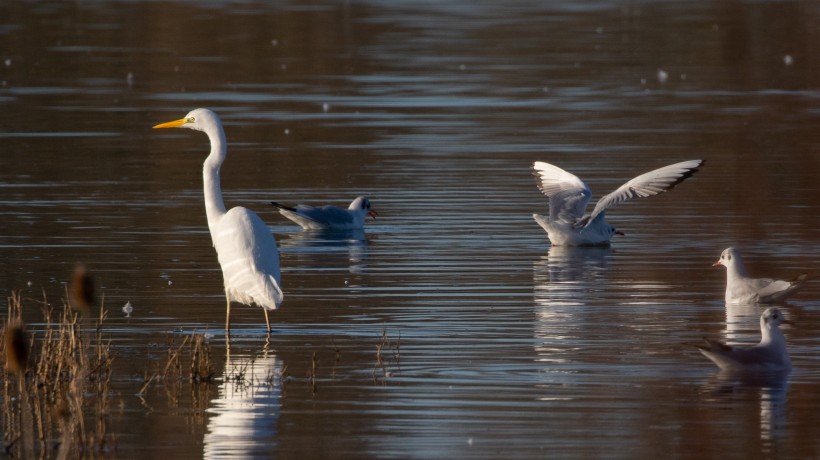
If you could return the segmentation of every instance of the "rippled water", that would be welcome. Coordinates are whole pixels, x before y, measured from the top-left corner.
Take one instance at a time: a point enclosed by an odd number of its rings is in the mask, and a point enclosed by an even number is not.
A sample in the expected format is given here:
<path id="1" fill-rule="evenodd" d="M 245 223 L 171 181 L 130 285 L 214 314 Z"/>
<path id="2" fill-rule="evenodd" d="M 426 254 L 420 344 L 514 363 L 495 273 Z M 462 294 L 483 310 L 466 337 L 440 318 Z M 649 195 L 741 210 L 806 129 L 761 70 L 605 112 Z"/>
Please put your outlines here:
<path id="1" fill-rule="evenodd" d="M 728 457 L 818 457 L 815 416 L 820 375 L 816 281 L 782 308 L 798 325 L 786 329 L 795 369 L 787 379 L 741 379 L 721 374 L 690 345 L 705 335 L 743 344 L 757 341 L 759 308 L 723 305 L 724 272 L 709 266 L 729 244 L 743 247 L 753 274 L 789 277 L 817 267 L 819 143 L 817 131 L 820 65 L 814 49 L 820 9 L 811 2 L 716 3 L 712 2 L 315 2 L 14 2 L 0 6 L 0 249 L 1 290 L 59 302 L 76 261 L 90 268 L 112 316 L 107 327 L 116 354 L 114 387 L 118 408 L 107 415 L 118 456 L 338 458 Z M 285 302 L 271 317 L 275 332 L 267 342 L 259 309 L 235 307 L 230 342 L 223 335 L 225 297 L 202 206 L 201 165 L 208 139 L 192 131 L 154 132 L 149 127 L 200 106 L 212 107 L 224 118 L 230 148 L 222 173 L 226 203 L 252 208 L 269 224 L 280 245 Z M 547 210 L 529 169 L 535 159 L 560 165 L 588 181 L 596 199 L 641 172 L 694 157 L 708 160 L 701 172 L 668 194 L 617 206 L 607 218 L 627 234 L 609 248 L 553 249 L 530 214 Z M 219 371 L 215 383 L 170 390 L 158 384 L 137 395 L 169 343 L 195 331 L 206 331 Z M 380 217 L 359 234 L 331 235 L 304 231 L 275 213 L 269 202 L 345 205 L 361 193 L 370 197 Z M 31 302 L 24 315 L 36 331 L 40 310 Z M 135 306 L 131 319 L 118 312 L 127 300 Z"/>

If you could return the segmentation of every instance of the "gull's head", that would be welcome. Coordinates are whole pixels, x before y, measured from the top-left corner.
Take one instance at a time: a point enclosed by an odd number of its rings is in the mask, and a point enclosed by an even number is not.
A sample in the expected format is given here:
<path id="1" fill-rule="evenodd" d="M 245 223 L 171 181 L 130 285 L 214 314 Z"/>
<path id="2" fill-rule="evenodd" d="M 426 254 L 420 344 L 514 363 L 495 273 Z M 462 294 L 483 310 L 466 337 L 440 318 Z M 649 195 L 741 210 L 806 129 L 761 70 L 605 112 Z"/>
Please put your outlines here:
<path id="1" fill-rule="evenodd" d="M 371 208 L 371 202 L 367 197 L 361 196 L 353 200 L 350 205 L 348 209 L 351 210 L 356 210 L 365 212 L 369 216 L 375 219 L 378 214 L 373 210 Z"/>
<path id="2" fill-rule="evenodd" d="M 221 126 L 221 121 L 216 113 L 208 109 L 202 108 L 191 110 L 184 118 L 152 126 L 156 129 L 167 128 L 186 128 L 201 131 L 207 131 L 212 128 Z"/>
<path id="3" fill-rule="evenodd" d="M 765 310 L 761 316 L 761 328 L 767 328 L 772 329 L 776 328 L 781 324 L 787 324 L 794 325 L 794 323 L 784 317 L 781 311 L 777 308 L 772 307 Z"/>
<path id="4" fill-rule="evenodd" d="M 625 236 L 625 233 L 616 229 L 613 225 L 608 225 L 608 227 L 606 231 L 608 232 L 610 238 L 611 238 L 617 235 L 621 236 Z"/>
<path id="5" fill-rule="evenodd" d="M 729 267 L 739 261 L 740 256 L 738 251 L 734 247 L 729 247 L 723 251 L 718 261 L 712 264 L 712 266 L 721 266 Z"/>

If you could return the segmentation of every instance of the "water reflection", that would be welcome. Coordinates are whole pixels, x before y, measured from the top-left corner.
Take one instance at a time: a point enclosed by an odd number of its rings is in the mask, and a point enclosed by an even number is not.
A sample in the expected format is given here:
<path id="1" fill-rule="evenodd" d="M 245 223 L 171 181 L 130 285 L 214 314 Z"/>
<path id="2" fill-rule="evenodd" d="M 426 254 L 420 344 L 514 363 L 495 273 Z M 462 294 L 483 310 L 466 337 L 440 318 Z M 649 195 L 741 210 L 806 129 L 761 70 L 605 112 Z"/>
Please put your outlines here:
<path id="1" fill-rule="evenodd" d="M 738 410 L 742 410 L 747 407 L 747 403 L 753 403 L 759 407 L 759 437 L 767 451 L 771 450 L 773 441 L 782 436 L 787 419 L 787 400 L 789 388 L 789 372 L 753 373 L 743 373 L 720 371 L 704 385 L 707 396 L 711 399 L 727 403 Z"/>
<path id="2" fill-rule="evenodd" d="M 535 311 L 534 336 L 538 341 L 535 346 L 535 350 L 541 362 L 566 362 L 568 358 L 562 357 L 578 345 L 580 338 L 578 334 L 580 325 L 585 323 L 586 309 L 582 308 L 589 293 L 597 289 L 601 289 L 601 279 L 604 275 L 612 249 L 601 247 L 566 247 L 552 246 L 548 253 L 533 263 L 533 294 L 536 307 Z"/>
<path id="3" fill-rule="evenodd" d="M 752 304 L 737 304 L 725 303 L 726 327 L 724 335 L 727 342 L 745 343 L 752 342 L 755 344 L 760 340 L 760 317 L 764 309 L 758 305 Z"/>
<path id="4" fill-rule="evenodd" d="M 551 290 L 550 284 L 561 283 L 579 283 L 590 285 L 596 282 L 607 267 L 612 251 L 611 247 L 579 247 L 551 246 L 546 256 L 542 256 L 540 260 L 534 266 L 534 279 L 536 288 Z"/>
<path id="5" fill-rule="evenodd" d="M 281 406 L 281 382 L 283 365 L 280 359 L 272 352 L 265 349 L 258 355 L 244 356 L 231 358 L 230 345 L 228 345 L 223 382 L 219 389 L 218 397 L 212 401 L 207 433 L 204 438 L 204 458 L 269 458 L 271 449 L 278 444 L 278 424 Z"/>
<path id="6" fill-rule="evenodd" d="M 290 249 L 297 254 L 301 266 L 316 269 L 329 269 L 347 266 L 349 273 L 359 275 L 364 273 L 367 266 L 368 252 L 371 237 L 363 229 L 341 230 L 318 229 L 316 230 L 303 230 L 290 234 L 280 242 L 280 248 Z M 319 257 L 315 257 L 318 253 Z"/>

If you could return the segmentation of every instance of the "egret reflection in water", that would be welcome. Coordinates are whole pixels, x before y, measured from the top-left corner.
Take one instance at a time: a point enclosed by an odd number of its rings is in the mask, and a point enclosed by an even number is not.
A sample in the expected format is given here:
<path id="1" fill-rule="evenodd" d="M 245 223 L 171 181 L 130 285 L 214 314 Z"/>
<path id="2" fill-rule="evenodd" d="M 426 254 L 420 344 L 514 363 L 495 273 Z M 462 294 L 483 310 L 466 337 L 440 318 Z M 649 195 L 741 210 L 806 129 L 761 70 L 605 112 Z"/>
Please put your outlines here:
<path id="1" fill-rule="evenodd" d="M 208 429 L 204 439 L 204 458 L 268 458 L 272 447 L 277 445 L 278 424 L 282 401 L 282 391 L 281 384 L 283 365 L 280 358 L 270 351 L 263 350 L 261 354 L 231 358 L 229 350 L 225 364 L 224 379 L 219 388 L 218 397 L 210 403 Z"/>

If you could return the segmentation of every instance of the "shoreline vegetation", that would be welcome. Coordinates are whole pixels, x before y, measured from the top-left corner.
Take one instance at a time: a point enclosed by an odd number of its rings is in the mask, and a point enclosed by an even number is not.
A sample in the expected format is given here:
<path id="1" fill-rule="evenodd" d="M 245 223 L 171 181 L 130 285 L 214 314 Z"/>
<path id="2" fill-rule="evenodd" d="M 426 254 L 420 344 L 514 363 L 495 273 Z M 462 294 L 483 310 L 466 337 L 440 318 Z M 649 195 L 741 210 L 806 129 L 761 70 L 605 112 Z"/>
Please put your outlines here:
<path id="1" fill-rule="evenodd" d="M 112 390 L 116 353 L 105 328 L 108 312 L 101 304 L 98 315 L 91 316 L 92 304 L 76 302 L 77 298 L 72 291 L 60 307 L 50 306 L 44 293 L 42 299 L 25 298 L 14 291 L 8 299 L 8 316 L 3 328 L 0 355 L 2 361 L 3 435 L 3 450 L 6 455 L 17 458 L 44 458 L 65 459 L 108 454 L 117 451 L 119 430 L 115 429 L 124 404 L 121 394 Z M 204 334 L 195 332 L 185 336 L 180 344 L 168 341 L 166 359 L 158 361 L 155 370 L 146 370 L 137 395 L 141 400 L 152 385 L 164 384 L 171 394 L 178 394 L 180 384 L 189 383 L 196 390 L 203 385 L 209 387 L 215 382 L 216 371 L 208 341 Z M 29 331 L 22 318 L 24 310 L 40 308 L 43 320 Z"/>

